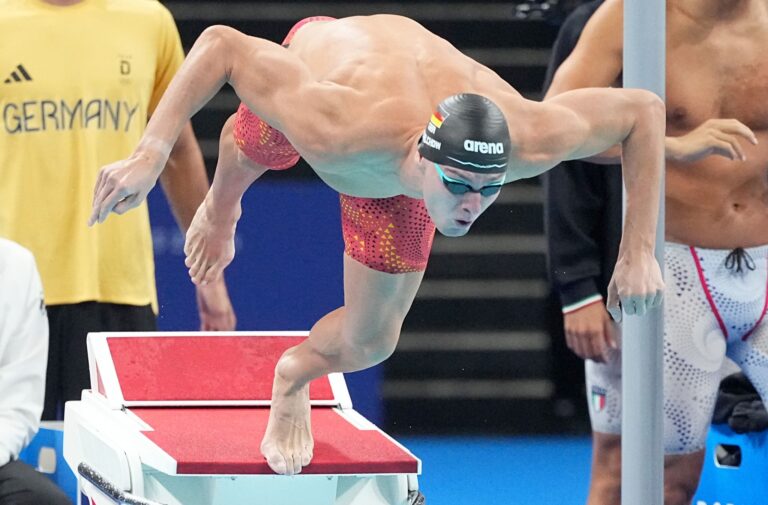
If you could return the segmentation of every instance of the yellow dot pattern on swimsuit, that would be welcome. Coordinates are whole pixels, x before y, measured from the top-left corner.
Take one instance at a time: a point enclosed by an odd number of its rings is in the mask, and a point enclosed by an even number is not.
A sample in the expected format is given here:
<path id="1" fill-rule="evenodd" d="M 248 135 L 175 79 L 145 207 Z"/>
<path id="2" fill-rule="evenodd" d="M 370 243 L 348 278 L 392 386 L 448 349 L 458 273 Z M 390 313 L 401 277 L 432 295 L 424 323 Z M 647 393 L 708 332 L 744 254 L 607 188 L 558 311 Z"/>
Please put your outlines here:
<path id="1" fill-rule="evenodd" d="M 424 206 L 423 201 L 402 195 L 388 198 L 366 198 L 354 197 L 340 194 L 343 233 L 345 242 L 345 254 L 372 269 L 388 273 L 403 273 L 425 271 L 435 232 L 435 227 Z"/>

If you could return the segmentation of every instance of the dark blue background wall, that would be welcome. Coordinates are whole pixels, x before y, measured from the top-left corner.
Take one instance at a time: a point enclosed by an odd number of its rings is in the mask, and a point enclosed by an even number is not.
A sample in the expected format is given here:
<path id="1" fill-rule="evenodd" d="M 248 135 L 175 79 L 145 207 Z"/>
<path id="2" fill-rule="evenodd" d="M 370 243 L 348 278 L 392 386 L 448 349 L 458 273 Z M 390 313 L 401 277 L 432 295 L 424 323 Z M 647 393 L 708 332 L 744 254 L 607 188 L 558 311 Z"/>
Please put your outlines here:
<path id="1" fill-rule="evenodd" d="M 343 304 L 342 258 L 343 252 L 338 194 L 316 180 L 281 179 L 278 174 L 256 182 L 243 198 L 243 214 L 236 231 L 236 257 L 224 273 L 238 320 L 237 329 L 245 331 L 288 330 L 308 330 L 319 318 Z M 149 196 L 150 211 L 155 249 L 156 272 L 160 310 L 158 325 L 164 331 L 200 329 L 194 289 L 184 265 L 183 245 L 184 239 L 175 222 L 161 190 L 155 188 Z M 377 367 L 368 371 L 346 375 L 355 408 L 377 424 L 381 424 L 383 416 L 379 388 L 381 369 Z"/>

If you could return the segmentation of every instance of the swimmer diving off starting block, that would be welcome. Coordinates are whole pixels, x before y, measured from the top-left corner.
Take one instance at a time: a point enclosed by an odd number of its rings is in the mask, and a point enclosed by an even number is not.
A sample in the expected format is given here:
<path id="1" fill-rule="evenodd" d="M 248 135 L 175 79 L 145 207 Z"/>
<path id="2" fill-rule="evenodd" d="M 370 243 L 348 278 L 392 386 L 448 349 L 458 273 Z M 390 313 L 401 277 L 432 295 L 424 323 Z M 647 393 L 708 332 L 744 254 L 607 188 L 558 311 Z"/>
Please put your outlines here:
<path id="1" fill-rule="evenodd" d="M 188 231 L 184 250 L 192 281 L 201 285 L 218 278 L 234 256 L 234 230 L 241 213 L 240 200 L 247 188 L 267 170 L 288 169 L 302 156 L 324 182 L 340 193 L 344 241 L 344 304 L 315 323 L 307 340 L 285 352 L 276 365 L 269 420 L 260 448 L 270 468 L 280 474 L 297 474 L 313 460 L 313 444 L 307 383 L 329 373 L 362 370 L 385 360 L 395 349 L 402 325 L 422 279 L 436 228 L 446 236 L 462 236 L 494 200 L 503 184 L 543 173 L 563 160 L 588 157 L 622 144 L 627 201 L 625 228 L 607 302 L 614 316 L 643 313 L 661 303 L 663 282 L 654 251 L 664 147 L 665 112 L 662 100 L 647 91 L 626 89 L 583 89 L 566 92 L 543 103 L 527 100 L 500 77 L 410 19 L 389 14 L 339 19 L 316 17 L 298 22 L 281 45 L 218 25 L 202 32 L 156 109 L 137 148 L 130 157 L 103 167 L 96 182 L 90 225 L 103 222 L 111 212 L 121 214 L 138 205 L 155 184 L 183 125 L 226 83 L 232 85 L 243 104 L 224 126 L 215 178 Z"/>

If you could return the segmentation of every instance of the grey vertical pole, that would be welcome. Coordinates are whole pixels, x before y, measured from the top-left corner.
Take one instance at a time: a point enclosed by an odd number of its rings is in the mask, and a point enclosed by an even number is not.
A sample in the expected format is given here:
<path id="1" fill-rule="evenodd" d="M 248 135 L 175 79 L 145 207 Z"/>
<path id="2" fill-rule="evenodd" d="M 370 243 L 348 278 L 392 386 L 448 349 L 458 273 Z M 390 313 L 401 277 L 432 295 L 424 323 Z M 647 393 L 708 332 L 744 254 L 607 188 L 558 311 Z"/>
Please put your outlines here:
<path id="1" fill-rule="evenodd" d="M 662 392 L 663 386 L 662 365 L 663 311 L 657 308 L 644 317 L 626 316 L 623 323 L 622 362 L 623 383 L 622 392 L 622 505 L 663 505 L 663 499 Z M 623 85 L 627 88 L 641 88 L 649 90 L 664 98 L 665 94 L 665 0 L 624 0 L 624 64 Z M 655 253 L 663 270 L 664 218 L 663 185 Z"/>

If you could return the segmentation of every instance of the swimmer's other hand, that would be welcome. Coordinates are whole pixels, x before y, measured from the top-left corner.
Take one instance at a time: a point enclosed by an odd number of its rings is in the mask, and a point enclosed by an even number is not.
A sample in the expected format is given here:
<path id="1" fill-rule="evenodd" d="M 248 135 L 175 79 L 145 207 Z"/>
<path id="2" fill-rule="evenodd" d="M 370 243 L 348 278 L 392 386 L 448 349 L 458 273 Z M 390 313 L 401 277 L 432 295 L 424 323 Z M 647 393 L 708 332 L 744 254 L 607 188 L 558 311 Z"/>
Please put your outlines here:
<path id="1" fill-rule="evenodd" d="M 718 155 L 736 161 L 747 161 L 746 152 L 742 143 L 744 139 L 753 145 L 757 145 L 758 141 L 751 129 L 736 119 L 709 119 L 687 134 L 677 137 L 667 137 L 666 142 L 666 156 L 669 160 L 688 163 L 697 161 L 711 155 Z"/>

